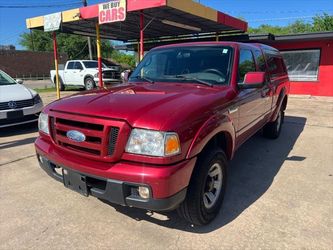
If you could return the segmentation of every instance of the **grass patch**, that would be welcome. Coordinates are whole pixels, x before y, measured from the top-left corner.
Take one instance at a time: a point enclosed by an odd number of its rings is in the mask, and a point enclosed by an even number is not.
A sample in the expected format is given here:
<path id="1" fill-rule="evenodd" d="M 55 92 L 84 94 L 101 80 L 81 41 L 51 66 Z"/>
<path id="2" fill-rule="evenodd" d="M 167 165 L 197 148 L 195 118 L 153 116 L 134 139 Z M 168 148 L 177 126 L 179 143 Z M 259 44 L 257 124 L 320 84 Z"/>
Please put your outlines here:
<path id="1" fill-rule="evenodd" d="M 33 89 L 38 93 L 41 93 L 56 92 L 56 88 L 54 87 L 50 87 L 46 88 L 37 88 Z M 73 87 L 65 87 L 65 91 L 78 91 L 82 89 L 83 88 Z"/>
<path id="2" fill-rule="evenodd" d="M 56 92 L 56 88 L 54 87 L 50 87 L 52 88 L 35 88 L 34 90 L 38 93 L 54 92 Z"/>

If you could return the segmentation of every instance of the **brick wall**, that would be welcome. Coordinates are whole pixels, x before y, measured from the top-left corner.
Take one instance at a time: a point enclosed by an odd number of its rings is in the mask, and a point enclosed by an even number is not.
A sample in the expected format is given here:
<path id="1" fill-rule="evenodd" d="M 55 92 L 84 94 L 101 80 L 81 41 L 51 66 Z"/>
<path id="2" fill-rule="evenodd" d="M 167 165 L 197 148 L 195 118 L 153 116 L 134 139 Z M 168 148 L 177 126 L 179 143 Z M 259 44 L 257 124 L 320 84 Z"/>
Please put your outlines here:
<path id="1" fill-rule="evenodd" d="M 43 76 L 49 76 L 51 69 L 54 69 L 54 61 L 53 52 L 34 52 L 30 51 L 10 50 L 0 50 L 0 69 L 4 71 L 13 77 L 26 78 L 32 76 L 32 77 Z M 59 54 L 59 64 L 64 64 L 68 58 L 66 54 Z"/>

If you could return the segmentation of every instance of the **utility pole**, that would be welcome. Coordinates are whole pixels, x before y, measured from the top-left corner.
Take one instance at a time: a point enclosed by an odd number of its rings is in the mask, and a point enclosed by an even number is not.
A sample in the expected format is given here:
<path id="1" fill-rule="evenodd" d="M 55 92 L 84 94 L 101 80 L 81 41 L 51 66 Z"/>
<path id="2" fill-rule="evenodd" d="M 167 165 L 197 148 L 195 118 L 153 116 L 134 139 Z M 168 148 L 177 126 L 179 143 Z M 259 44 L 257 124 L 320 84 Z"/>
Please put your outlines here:
<path id="1" fill-rule="evenodd" d="M 87 39 L 88 43 L 89 57 L 90 61 L 91 60 L 93 59 L 92 52 L 91 39 L 88 35 Z M 83 6 L 87 6 L 87 0 L 82 0 L 83 4 Z"/>

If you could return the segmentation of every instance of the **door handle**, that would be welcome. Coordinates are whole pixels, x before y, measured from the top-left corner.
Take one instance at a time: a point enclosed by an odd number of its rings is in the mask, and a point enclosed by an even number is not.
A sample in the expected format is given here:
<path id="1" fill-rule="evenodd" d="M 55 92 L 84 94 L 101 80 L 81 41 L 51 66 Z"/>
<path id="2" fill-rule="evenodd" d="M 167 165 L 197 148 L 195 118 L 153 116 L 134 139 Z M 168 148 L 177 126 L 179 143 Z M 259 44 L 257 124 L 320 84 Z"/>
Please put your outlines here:
<path id="1" fill-rule="evenodd" d="M 238 106 L 236 107 L 232 107 L 228 109 L 230 115 L 231 114 L 237 112 L 239 107 Z"/>

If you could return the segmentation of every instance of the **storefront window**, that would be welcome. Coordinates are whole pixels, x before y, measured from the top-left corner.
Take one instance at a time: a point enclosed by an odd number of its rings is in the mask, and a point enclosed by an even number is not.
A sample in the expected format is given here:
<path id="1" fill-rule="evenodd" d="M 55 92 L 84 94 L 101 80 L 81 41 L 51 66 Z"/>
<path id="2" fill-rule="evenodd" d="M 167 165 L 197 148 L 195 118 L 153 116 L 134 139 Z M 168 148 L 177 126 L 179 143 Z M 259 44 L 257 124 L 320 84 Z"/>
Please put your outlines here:
<path id="1" fill-rule="evenodd" d="M 320 57 L 320 49 L 312 49 L 310 50 L 295 50 L 285 51 L 281 52 L 283 56 L 288 72 L 289 77 L 291 81 L 318 81 L 318 72 Z"/>

